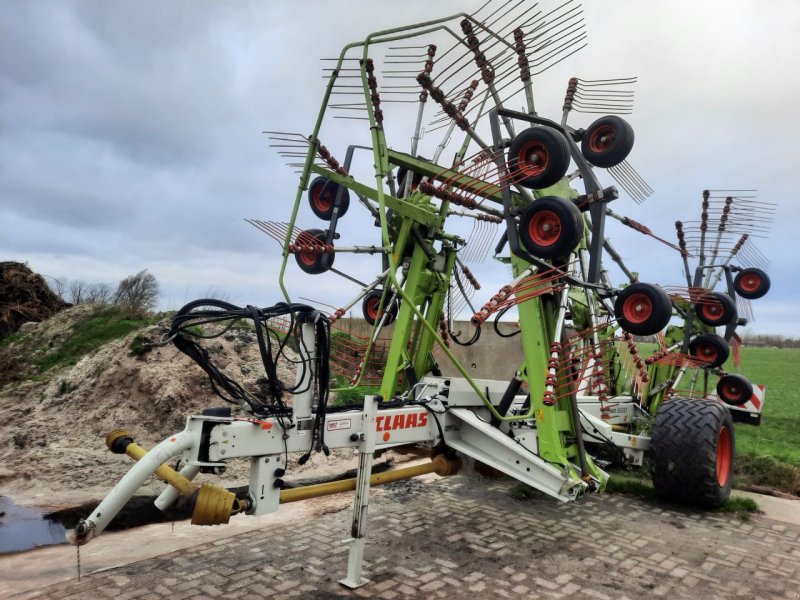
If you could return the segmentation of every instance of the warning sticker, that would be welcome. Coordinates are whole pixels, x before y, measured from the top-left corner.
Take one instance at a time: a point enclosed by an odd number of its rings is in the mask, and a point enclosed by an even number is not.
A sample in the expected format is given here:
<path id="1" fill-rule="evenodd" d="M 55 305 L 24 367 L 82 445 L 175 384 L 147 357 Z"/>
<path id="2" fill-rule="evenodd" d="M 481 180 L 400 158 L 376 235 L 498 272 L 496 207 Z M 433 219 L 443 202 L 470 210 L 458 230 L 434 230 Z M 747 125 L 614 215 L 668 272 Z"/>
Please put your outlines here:
<path id="1" fill-rule="evenodd" d="M 349 429 L 351 428 L 351 419 L 340 419 L 336 420 L 329 420 L 327 423 L 327 430 L 330 431 Z"/>

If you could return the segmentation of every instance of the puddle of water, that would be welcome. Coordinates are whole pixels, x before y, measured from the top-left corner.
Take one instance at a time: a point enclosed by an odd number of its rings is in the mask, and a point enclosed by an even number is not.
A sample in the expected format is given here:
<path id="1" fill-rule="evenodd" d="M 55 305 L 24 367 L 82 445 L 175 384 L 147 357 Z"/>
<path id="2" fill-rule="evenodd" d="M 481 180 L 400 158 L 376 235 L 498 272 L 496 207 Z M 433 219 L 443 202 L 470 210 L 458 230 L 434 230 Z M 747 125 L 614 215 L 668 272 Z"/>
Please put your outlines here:
<path id="1" fill-rule="evenodd" d="M 0 496 L 0 538 L 0 554 L 23 551 L 42 546 L 65 543 L 65 529 L 62 524 L 45 519 L 43 511 L 33 507 L 21 506 L 16 505 L 10 497 Z"/>

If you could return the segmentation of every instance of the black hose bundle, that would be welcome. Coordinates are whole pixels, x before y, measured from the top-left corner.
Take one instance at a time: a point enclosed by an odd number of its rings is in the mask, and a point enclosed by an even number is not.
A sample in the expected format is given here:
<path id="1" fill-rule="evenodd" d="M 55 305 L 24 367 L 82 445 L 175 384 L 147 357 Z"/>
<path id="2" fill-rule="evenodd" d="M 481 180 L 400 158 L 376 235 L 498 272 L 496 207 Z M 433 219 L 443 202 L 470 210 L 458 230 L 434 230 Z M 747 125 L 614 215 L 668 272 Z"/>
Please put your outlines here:
<path id="1" fill-rule="evenodd" d="M 239 307 L 224 301 L 212 299 L 203 299 L 190 302 L 179 310 L 173 320 L 169 335 L 176 347 L 192 359 L 207 373 L 214 392 L 225 401 L 239 405 L 253 414 L 262 417 L 274 416 L 282 419 L 291 415 L 291 410 L 283 400 L 283 392 L 300 393 L 308 390 L 308 385 L 314 385 L 319 411 L 324 415 L 328 399 L 330 327 L 328 318 L 311 306 L 295 303 L 279 303 L 267 308 L 258 308 L 253 306 Z M 224 334 L 240 321 L 252 321 L 266 377 L 266 391 L 249 391 L 214 365 L 207 350 L 198 344 L 193 338 L 212 339 Z M 306 379 L 307 359 L 313 350 L 306 348 L 298 325 L 309 320 L 315 325 L 316 357 L 315 376 L 300 390 Z M 294 386 L 289 386 L 278 378 L 277 367 L 281 359 L 301 365 L 302 373 Z M 301 360 L 295 361 L 285 354 L 286 345 L 292 337 L 301 350 Z M 270 320 L 283 317 L 288 320 L 288 325 L 282 324 L 281 329 L 271 325 Z M 212 333 L 206 334 L 201 327 L 215 323 L 222 326 Z M 283 429 L 292 427 L 291 423 Z"/>

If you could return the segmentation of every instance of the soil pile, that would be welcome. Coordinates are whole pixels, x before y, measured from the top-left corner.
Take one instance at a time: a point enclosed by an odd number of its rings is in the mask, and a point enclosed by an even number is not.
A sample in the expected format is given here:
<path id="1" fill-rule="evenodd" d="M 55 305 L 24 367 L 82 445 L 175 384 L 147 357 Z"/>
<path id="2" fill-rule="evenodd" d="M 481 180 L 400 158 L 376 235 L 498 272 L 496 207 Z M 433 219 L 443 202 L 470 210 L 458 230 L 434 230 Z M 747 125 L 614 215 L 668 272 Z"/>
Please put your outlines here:
<path id="1" fill-rule="evenodd" d="M 7 261 L 0 263 L 0 339 L 17 331 L 22 324 L 30 321 L 39 322 L 70 306 L 51 290 L 42 276 L 35 273 L 24 263 Z"/>
<path id="2" fill-rule="evenodd" d="M 169 343 L 141 351 L 161 339 L 168 328 L 169 319 L 138 329 L 87 354 L 71 365 L 52 368 L 37 375 L 35 366 L 67 345 L 77 326 L 110 309 L 83 304 L 63 311 L 0 349 L 9 359 L 17 361 L 26 378 L 0 388 L 0 494 L 12 495 L 20 502 L 55 506 L 101 498 L 132 465 L 130 458 L 110 453 L 103 440 L 111 429 L 122 427 L 132 432 L 138 444 L 148 449 L 185 426 L 186 417 L 209 407 L 227 405 L 214 394 L 203 370 Z M 253 329 L 241 328 L 204 342 L 215 364 L 226 374 L 253 391 L 263 384 L 263 369 Z M 249 476 L 249 462 L 232 461 L 224 479 L 214 478 L 215 484 L 242 485 Z M 295 380 L 295 367 L 287 361 L 279 361 L 278 378 L 290 384 Z M 322 455 L 314 455 L 302 469 L 290 468 L 290 473 L 313 470 L 331 463 Z M 352 452 L 343 452 L 333 463 L 352 459 Z M 149 491 L 158 493 L 163 485 L 153 479 Z M 338 463 L 333 469 L 347 466 Z"/>

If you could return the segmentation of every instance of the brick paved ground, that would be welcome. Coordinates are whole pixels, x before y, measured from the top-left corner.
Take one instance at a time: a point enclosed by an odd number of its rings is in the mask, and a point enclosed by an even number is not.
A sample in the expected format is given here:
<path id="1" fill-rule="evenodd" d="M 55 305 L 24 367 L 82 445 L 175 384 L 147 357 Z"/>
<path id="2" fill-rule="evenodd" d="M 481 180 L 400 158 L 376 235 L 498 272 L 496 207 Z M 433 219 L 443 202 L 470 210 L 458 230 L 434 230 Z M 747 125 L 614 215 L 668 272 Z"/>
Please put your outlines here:
<path id="1" fill-rule="evenodd" d="M 255 531 L 150 559 L 13 597 L 17 600 L 33 598 L 130 600 L 223 598 L 316 598 L 365 597 L 403 600 L 411 598 L 650 598 L 800 598 L 800 528 L 757 517 L 744 524 L 731 515 L 701 515 L 618 495 L 591 496 L 567 506 L 548 499 L 515 500 L 508 494 L 513 483 L 501 482 L 488 485 L 466 477 L 402 482 L 374 491 L 370 512 L 367 573 L 372 583 L 353 592 L 335 583 L 346 571 L 347 547 L 341 543 L 349 530 L 350 511 L 344 510 L 309 520 Z"/>

